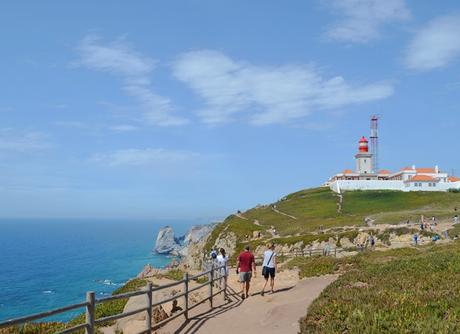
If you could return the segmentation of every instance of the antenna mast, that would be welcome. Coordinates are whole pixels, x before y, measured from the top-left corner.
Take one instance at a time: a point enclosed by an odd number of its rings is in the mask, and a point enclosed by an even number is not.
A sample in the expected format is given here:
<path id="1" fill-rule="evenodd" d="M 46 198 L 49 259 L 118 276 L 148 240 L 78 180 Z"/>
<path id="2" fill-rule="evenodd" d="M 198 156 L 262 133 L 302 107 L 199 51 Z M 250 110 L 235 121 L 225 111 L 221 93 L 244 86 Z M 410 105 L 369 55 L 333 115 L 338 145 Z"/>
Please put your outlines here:
<path id="1" fill-rule="evenodd" d="M 371 143 L 372 164 L 372 168 L 374 173 L 378 173 L 379 169 L 378 160 L 378 124 L 379 116 L 374 114 L 371 118 L 371 137 L 370 135 Z"/>

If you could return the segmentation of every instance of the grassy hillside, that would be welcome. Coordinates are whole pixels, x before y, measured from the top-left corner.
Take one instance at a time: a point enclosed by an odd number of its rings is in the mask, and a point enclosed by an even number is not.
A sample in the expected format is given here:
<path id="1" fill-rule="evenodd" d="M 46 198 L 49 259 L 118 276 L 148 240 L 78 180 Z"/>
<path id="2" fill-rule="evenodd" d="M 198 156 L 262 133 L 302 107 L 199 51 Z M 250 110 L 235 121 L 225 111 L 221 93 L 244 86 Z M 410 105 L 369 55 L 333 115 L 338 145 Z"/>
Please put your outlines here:
<path id="1" fill-rule="evenodd" d="M 307 276 L 328 273 L 339 270 L 346 271 L 336 282 L 329 286 L 311 306 L 307 316 L 301 320 L 301 333 L 352 333 L 460 333 L 460 255 L 460 242 L 450 245 L 422 247 L 418 249 L 402 249 L 383 252 L 366 253 L 359 256 L 342 259 L 323 258 L 297 259 L 291 264 L 300 267 L 302 276 Z"/>
<path id="2" fill-rule="evenodd" d="M 376 223 L 399 223 L 407 220 L 418 221 L 422 213 L 428 218 L 434 215 L 439 219 L 453 217 L 455 207 L 460 208 L 460 193 L 424 192 L 374 191 L 352 191 L 344 193 L 341 213 L 337 212 L 338 196 L 327 187 L 303 190 L 289 195 L 281 200 L 272 204 L 254 208 L 242 213 L 246 220 L 234 215 L 228 217 L 218 231 L 222 231 L 227 226 L 227 231 L 233 231 L 238 235 L 252 234 L 252 231 L 268 229 L 273 225 L 280 236 L 300 234 L 316 231 L 321 227 L 325 229 L 335 227 L 364 225 L 366 217 L 374 219 Z M 274 211 L 274 209 L 297 218 L 295 219 Z M 261 226 L 253 225 L 255 219 Z"/>

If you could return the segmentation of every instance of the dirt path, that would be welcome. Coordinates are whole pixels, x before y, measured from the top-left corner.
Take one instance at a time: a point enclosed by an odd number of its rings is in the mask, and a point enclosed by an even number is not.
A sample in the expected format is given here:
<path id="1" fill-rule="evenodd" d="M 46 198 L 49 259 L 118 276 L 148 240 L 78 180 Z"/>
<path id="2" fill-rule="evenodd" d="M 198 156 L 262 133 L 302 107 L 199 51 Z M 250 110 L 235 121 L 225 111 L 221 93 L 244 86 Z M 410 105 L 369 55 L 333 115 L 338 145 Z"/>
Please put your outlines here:
<path id="1" fill-rule="evenodd" d="M 189 334 L 193 333 L 214 334 L 254 333 L 258 332 L 272 334 L 281 334 L 298 333 L 299 327 L 298 320 L 306 314 L 306 310 L 313 300 L 317 298 L 323 289 L 337 279 L 336 275 L 321 276 L 298 281 L 296 271 L 281 272 L 277 278 L 278 285 L 274 294 L 266 294 L 262 298 L 260 291 L 264 280 L 259 277 L 253 279 L 252 294 L 249 298 L 242 300 L 239 295 L 240 287 L 235 274 L 229 277 L 229 288 L 232 292 L 229 296 L 229 301 L 225 302 L 221 296 L 216 296 L 215 308 L 209 312 L 209 306 L 204 304 L 192 311 L 188 322 L 184 322 L 183 318 L 177 319 L 158 331 L 159 334 Z"/>
<path id="2" fill-rule="evenodd" d="M 290 215 L 281 211 L 280 211 L 274 207 L 270 208 L 276 213 L 280 214 L 281 215 L 286 216 L 292 219 L 297 220 L 297 217 Z"/>

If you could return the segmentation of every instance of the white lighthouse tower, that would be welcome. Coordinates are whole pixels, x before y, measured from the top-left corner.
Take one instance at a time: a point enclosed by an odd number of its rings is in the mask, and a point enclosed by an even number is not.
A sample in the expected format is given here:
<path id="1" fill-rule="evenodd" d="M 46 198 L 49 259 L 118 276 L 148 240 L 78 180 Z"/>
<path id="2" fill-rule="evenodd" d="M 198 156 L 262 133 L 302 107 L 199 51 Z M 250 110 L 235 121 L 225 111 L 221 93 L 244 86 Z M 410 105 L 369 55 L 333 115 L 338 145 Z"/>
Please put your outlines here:
<path id="1" fill-rule="evenodd" d="M 356 163 L 356 173 L 361 174 L 372 174 L 373 170 L 372 161 L 372 155 L 369 151 L 368 141 L 364 136 L 360 139 L 359 144 L 359 150 L 357 154 L 355 155 Z"/>

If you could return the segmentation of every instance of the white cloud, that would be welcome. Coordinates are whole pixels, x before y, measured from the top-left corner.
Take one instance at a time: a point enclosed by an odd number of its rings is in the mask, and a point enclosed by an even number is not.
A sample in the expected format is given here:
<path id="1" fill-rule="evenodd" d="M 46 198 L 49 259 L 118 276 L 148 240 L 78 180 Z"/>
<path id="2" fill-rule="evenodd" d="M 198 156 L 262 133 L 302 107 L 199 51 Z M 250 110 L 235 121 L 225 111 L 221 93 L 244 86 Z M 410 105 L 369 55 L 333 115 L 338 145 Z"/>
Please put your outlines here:
<path id="1" fill-rule="evenodd" d="M 122 79 L 124 92 L 138 101 L 142 109 L 143 114 L 146 120 L 152 125 L 165 126 L 173 126 L 185 124 L 187 120 L 181 117 L 173 116 L 174 108 L 170 100 L 154 92 L 152 88 L 150 78 L 155 67 L 156 61 L 133 50 L 121 41 L 103 44 L 98 37 L 88 36 L 82 40 L 77 49 L 79 56 L 77 64 L 95 70 L 109 73 L 118 76 Z"/>
<path id="2" fill-rule="evenodd" d="M 138 127 L 132 125 L 126 124 L 118 124 L 120 125 L 110 126 L 109 129 L 115 132 L 130 132 L 138 130 Z"/>
<path id="3" fill-rule="evenodd" d="M 134 166 L 151 165 L 183 163 L 199 157 L 199 154 L 190 151 L 170 150 L 159 148 L 148 148 L 144 149 L 126 149 L 118 150 L 106 153 L 95 154 L 90 161 L 111 166 Z"/>
<path id="4" fill-rule="evenodd" d="M 317 110 L 337 108 L 352 104 L 368 102 L 388 97 L 393 93 L 392 87 L 385 83 L 376 83 L 353 86 L 348 83 L 340 76 L 325 79 L 314 67 L 305 65 L 292 65 L 272 67 L 257 66 L 246 62 L 236 61 L 217 51 L 204 50 L 184 53 L 172 64 L 175 77 L 189 85 L 204 101 L 206 108 L 197 112 L 204 122 L 213 124 L 227 122 L 233 120 L 237 114 L 245 114 L 251 123 L 259 125 L 288 122 L 294 119 L 302 118 Z"/>
<path id="5" fill-rule="evenodd" d="M 454 16 L 446 16 L 437 18 L 433 20 L 425 27 L 418 31 L 406 50 L 406 66 L 411 69 L 418 70 L 429 70 L 443 67 L 460 56 L 460 15 Z"/>
<path id="6" fill-rule="evenodd" d="M 326 33 L 328 37 L 335 40 L 359 43 L 366 43 L 379 37 L 382 26 L 391 22 L 401 22 L 409 19 L 411 15 L 407 8 L 404 0 L 329 0 L 323 2 L 331 7 L 333 11 L 339 15 L 344 17 L 343 19 L 330 26 Z"/>
<path id="7" fill-rule="evenodd" d="M 39 151 L 50 148 L 51 144 L 47 141 L 47 137 L 44 133 L 40 132 L 32 131 L 19 131 L 9 128 L 0 129 L 0 151 L 7 152 L 18 152 L 22 153 L 27 152 L 32 152 Z"/>

